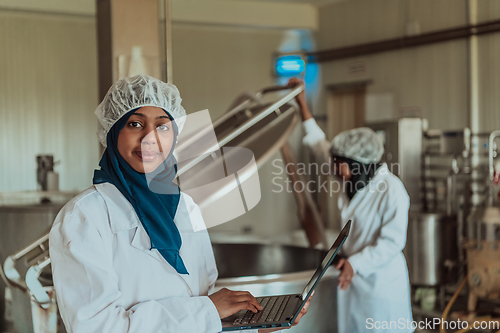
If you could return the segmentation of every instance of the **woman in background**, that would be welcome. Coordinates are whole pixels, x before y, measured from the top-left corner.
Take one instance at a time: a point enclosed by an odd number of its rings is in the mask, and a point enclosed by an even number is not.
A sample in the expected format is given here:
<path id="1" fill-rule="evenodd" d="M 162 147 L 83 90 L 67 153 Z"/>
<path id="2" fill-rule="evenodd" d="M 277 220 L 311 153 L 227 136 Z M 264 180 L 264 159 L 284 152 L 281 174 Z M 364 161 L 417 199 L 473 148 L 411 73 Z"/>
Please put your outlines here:
<path id="1" fill-rule="evenodd" d="M 338 205 L 340 212 L 340 229 L 352 219 L 350 235 L 343 246 L 342 252 L 346 258 L 339 261 L 337 268 L 341 270 L 339 278 L 338 307 L 338 325 L 340 333 L 379 332 L 412 332 L 411 324 L 412 320 L 409 280 L 406 261 L 402 251 L 405 246 L 408 221 L 409 197 L 400 179 L 390 172 L 385 163 L 380 163 L 384 150 L 382 139 L 370 128 L 359 128 L 339 133 L 330 143 L 311 115 L 302 92 L 296 98 L 300 108 L 305 134 L 303 144 L 312 150 L 318 163 L 331 163 L 331 172 L 342 184 L 343 191 L 339 194 Z M 299 83 L 299 79 L 293 78 L 287 83 L 292 86 Z"/>

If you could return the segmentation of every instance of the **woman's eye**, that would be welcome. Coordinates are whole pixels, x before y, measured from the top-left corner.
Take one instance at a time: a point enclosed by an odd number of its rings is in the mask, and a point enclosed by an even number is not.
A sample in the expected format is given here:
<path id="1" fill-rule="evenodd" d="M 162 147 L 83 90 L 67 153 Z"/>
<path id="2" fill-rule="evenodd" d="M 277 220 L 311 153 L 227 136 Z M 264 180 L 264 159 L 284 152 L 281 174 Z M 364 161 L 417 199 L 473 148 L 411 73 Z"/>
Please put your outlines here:
<path id="1" fill-rule="evenodd" d="M 166 124 L 162 124 L 164 125 L 159 125 L 157 128 L 158 130 L 163 131 L 168 131 L 170 128 L 170 126 Z"/>
<path id="2" fill-rule="evenodd" d="M 129 126 L 136 128 L 142 127 L 142 125 L 138 122 L 131 122 L 130 121 Z"/>

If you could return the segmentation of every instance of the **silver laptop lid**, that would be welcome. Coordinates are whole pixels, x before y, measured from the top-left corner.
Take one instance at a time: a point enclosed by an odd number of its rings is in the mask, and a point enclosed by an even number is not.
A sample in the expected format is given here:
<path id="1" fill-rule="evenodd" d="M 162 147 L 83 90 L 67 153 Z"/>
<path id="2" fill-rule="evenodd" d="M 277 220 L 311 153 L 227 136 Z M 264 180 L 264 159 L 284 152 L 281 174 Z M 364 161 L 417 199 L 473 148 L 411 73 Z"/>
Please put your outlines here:
<path id="1" fill-rule="evenodd" d="M 302 300 L 305 300 L 308 296 L 310 292 L 314 289 L 322 276 L 326 271 L 330 265 L 342 245 L 349 234 L 351 224 L 351 220 L 349 220 L 342 230 L 332 246 L 326 255 L 310 280 L 304 289 L 302 296 Z"/>

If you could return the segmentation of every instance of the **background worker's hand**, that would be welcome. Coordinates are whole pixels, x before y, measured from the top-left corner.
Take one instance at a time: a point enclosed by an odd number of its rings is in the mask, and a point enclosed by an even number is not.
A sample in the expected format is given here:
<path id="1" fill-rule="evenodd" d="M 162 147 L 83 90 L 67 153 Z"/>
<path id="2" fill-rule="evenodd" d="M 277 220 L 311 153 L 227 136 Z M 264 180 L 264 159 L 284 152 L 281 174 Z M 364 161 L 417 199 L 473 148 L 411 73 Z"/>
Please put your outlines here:
<path id="1" fill-rule="evenodd" d="M 216 307 L 220 317 L 222 319 L 234 314 L 241 310 L 249 310 L 255 313 L 262 310 L 261 306 L 256 299 L 256 298 L 246 291 L 232 291 L 226 288 L 223 288 L 217 292 L 209 296 L 209 297 Z"/>
<path id="2" fill-rule="evenodd" d="M 336 267 L 337 269 L 341 270 L 341 272 L 338 279 L 339 281 L 338 285 L 339 285 L 341 289 L 346 290 L 349 285 L 351 282 L 354 275 L 354 271 L 351 265 L 347 259 L 343 258 L 339 260 L 339 262 Z"/>
<path id="3" fill-rule="evenodd" d="M 299 314 L 292 325 L 292 327 L 298 324 L 301 318 L 306 314 L 309 307 L 310 302 L 315 291 L 314 290 L 304 306 L 301 310 Z M 282 330 L 291 328 L 291 327 L 288 327 L 284 328 L 277 328 L 263 329 L 259 329 L 259 333 L 267 333 L 274 332 Z"/>
<path id="4" fill-rule="evenodd" d="M 296 96 L 295 97 L 296 102 L 302 107 L 305 103 L 305 89 Z M 287 84 L 290 87 L 294 87 L 299 84 L 304 84 L 304 81 L 298 78 L 294 77 L 295 78 L 290 78 Z"/>
<path id="5" fill-rule="evenodd" d="M 298 110 L 301 115 L 303 121 L 305 121 L 313 117 L 307 105 L 305 97 L 305 88 L 303 91 L 298 94 L 295 98 L 295 99 L 298 104 L 299 108 L 299 110 Z M 287 84 L 290 87 L 294 87 L 298 84 L 304 84 L 303 80 L 302 80 L 298 78 L 290 78 Z"/>

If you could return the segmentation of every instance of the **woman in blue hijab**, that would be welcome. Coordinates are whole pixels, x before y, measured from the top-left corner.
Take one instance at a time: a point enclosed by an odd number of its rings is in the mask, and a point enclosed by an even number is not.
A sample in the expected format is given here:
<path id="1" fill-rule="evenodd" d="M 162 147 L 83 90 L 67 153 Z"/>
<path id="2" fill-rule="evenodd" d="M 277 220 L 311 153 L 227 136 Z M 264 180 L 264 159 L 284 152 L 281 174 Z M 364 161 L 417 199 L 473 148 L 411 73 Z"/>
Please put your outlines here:
<path id="1" fill-rule="evenodd" d="M 151 241 L 151 247 L 156 248 L 167 262 L 174 267 L 179 274 L 188 274 L 179 252 L 182 243 L 180 234 L 174 222 L 174 217 L 179 203 L 180 195 L 179 187 L 173 182 L 176 174 L 176 168 L 175 159 L 172 153 L 174 148 L 177 136 L 177 127 L 171 116 L 163 109 L 151 106 L 145 106 L 128 112 L 113 125 L 107 136 L 107 148 L 99 164 L 101 169 L 94 172 L 93 184 L 112 183 L 132 205 Z M 156 186 L 159 193 L 151 190 L 146 176 L 153 173 L 157 176 L 151 180 L 161 186 Z"/>
<path id="2" fill-rule="evenodd" d="M 140 75 L 118 81 L 110 89 L 96 111 L 100 124 L 97 137 L 106 149 L 99 164 L 100 169 L 95 171 L 92 186 L 66 204 L 56 218 L 50 234 L 50 252 L 54 282 L 60 312 L 68 332 L 219 332 L 222 328 L 220 319 L 245 309 L 255 312 L 263 309 L 249 292 L 224 290 L 212 293 L 217 276 L 216 264 L 207 230 L 195 231 L 193 226 L 204 222 L 199 207 L 176 184 L 176 162 L 173 154 L 178 135 L 182 129 L 185 115 L 177 87 L 147 76 Z"/>

